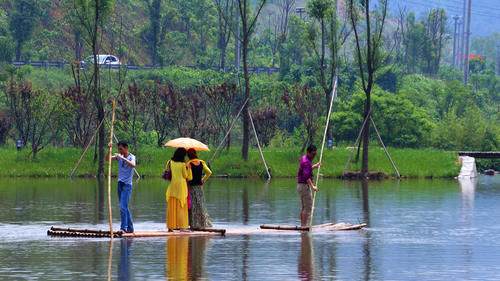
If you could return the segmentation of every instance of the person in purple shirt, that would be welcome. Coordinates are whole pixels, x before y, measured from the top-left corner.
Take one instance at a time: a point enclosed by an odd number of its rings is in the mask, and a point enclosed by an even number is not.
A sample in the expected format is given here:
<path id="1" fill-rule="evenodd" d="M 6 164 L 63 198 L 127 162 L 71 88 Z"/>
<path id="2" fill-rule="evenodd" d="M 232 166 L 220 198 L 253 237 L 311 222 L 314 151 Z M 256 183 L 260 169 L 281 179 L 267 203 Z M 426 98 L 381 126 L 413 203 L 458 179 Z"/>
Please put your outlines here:
<path id="1" fill-rule="evenodd" d="M 312 190 L 318 191 L 317 187 L 313 185 L 313 170 L 321 166 L 321 161 L 314 165 L 313 166 L 312 161 L 315 157 L 317 153 L 317 149 L 314 145 L 310 145 L 307 149 L 307 154 L 302 157 L 299 166 L 298 174 L 297 179 L 298 181 L 297 190 L 301 198 L 302 206 L 300 215 L 301 221 L 301 227 L 307 227 L 307 222 L 312 210 Z"/>

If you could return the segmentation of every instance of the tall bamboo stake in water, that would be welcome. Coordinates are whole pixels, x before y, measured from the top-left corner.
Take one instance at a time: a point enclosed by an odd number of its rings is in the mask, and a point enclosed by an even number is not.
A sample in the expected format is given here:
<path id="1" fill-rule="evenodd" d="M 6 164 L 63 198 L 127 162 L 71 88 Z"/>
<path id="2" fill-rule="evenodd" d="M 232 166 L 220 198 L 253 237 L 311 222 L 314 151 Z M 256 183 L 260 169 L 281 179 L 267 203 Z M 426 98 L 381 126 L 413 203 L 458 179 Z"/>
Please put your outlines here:
<path id="1" fill-rule="evenodd" d="M 112 218 L 111 197 L 111 173 L 112 163 L 111 159 L 112 147 L 109 147 L 108 153 L 108 157 L 109 161 L 108 162 L 108 210 L 109 216 L 110 236 L 112 240 L 113 238 L 113 231 Z M 116 100 L 113 100 L 113 107 L 111 124 L 110 129 L 110 143 L 112 143 L 113 139 L 113 135 L 115 116 L 116 104 Z"/>
<path id="2" fill-rule="evenodd" d="M 105 119 L 104 117 L 99 124 L 93 135 L 90 140 L 81 156 L 71 174 L 70 177 L 72 179 L 82 161 L 88 150 L 90 146 L 93 142 L 97 134 Z"/>
<path id="3" fill-rule="evenodd" d="M 335 80 L 331 99 L 328 113 L 327 117 L 326 124 L 321 146 L 319 162 L 321 163 L 322 162 L 324 146 L 325 146 L 326 136 L 328 129 L 333 105 L 333 101 L 335 100 L 337 84 L 338 79 L 336 76 Z M 312 206 L 311 214 L 310 218 L 309 231 L 312 231 L 313 219 L 315 205 L 315 201 L 317 192 L 313 191 L 314 192 Z M 317 187 L 319 183 L 319 181 L 320 171 L 321 167 L 318 167 L 318 171 L 317 172 L 315 186 Z"/>

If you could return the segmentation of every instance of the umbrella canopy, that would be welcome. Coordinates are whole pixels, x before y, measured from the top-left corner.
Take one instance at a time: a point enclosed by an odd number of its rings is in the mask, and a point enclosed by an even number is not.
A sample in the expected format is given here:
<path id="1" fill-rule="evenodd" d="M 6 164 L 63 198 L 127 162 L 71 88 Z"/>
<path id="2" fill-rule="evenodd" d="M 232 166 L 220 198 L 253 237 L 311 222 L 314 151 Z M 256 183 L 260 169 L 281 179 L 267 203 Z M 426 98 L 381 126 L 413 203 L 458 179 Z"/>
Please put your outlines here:
<path id="1" fill-rule="evenodd" d="M 208 146 L 201 142 L 191 138 L 178 138 L 169 141 L 163 146 L 178 148 L 183 148 L 190 149 L 190 148 L 194 149 L 198 151 L 211 151 L 209 150 Z"/>

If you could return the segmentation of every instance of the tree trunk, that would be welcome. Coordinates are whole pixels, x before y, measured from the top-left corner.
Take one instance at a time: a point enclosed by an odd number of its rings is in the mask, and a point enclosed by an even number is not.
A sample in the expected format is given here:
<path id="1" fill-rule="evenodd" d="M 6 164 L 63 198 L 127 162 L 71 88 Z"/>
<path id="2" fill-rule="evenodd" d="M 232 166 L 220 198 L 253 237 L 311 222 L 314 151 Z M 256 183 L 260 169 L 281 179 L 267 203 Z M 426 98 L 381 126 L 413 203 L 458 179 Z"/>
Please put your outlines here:
<path id="1" fill-rule="evenodd" d="M 152 66 L 155 67 L 157 63 L 157 43 L 155 39 L 153 43 L 152 58 Z"/>
<path id="2" fill-rule="evenodd" d="M 134 134 L 133 138 L 134 152 L 135 155 L 137 155 L 137 138 Z"/>
<path id="3" fill-rule="evenodd" d="M 81 45 L 80 32 L 75 32 L 75 60 L 77 61 L 81 61 Z"/>
<path id="4" fill-rule="evenodd" d="M 98 51 L 97 43 L 98 37 L 98 27 L 100 15 L 99 12 L 99 0 L 95 0 L 95 15 L 94 32 L 92 38 L 92 48 L 94 59 L 94 101 L 97 111 L 97 115 L 99 122 L 105 117 L 104 108 L 100 88 L 99 66 L 97 57 Z M 99 152 L 98 167 L 97 176 L 100 177 L 104 175 L 104 171 L 105 143 L 106 143 L 105 136 L 105 129 L 102 125 L 99 130 L 99 141 L 98 148 Z"/>
<path id="5" fill-rule="evenodd" d="M 21 40 L 20 40 L 17 41 L 16 56 L 16 60 L 18 63 L 21 59 L 22 42 Z"/>
<path id="6" fill-rule="evenodd" d="M 226 62 L 225 63 L 226 55 L 226 47 L 225 44 L 222 48 L 221 46 L 221 50 L 220 67 L 223 72 L 224 71 Z"/>
<path id="7" fill-rule="evenodd" d="M 223 20 L 222 11 L 219 11 L 218 21 L 219 25 L 219 39 L 220 59 L 220 68 L 223 72 L 224 71 L 225 65 L 226 47 L 227 47 L 225 43 L 225 35 L 223 31 L 224 29 Z"/>
<path id="8" fill-rule="evenodd" d="M 322 87 L 324 91 L 326 99 L 325 98 L 326 108 L 326 114 L 328 114 L 330 103 L 330 96 L 331 92 L 329 83 L 332 83 L 328 81 L 326 81 L 326 76 L 327 66 L 325 61 L 326 51 L 326 32 L 325 23 L 323 19 L 321 21 L 321 71 L 320 69 L 321 75 L 321 79 Z M 328 126 L 327 131 L 327 137 L 328 139 L 332 139 L 332 135 L 331 126 Z"/>
<path id="9" fill-rule="evenodd" d="M 370 126 L 370 122 L 367 122 L 364 129 L 363 134 L 363 149 L 362 166 L 361 171 L 364 178 L 368 175 L 369 165 L 368 167 L 369 153 L 369 146 Z M 369 91 L 366 95 L 367 98 L 365 104 L 365 112 L 364 116 L 366 120 L 368 114 L 372 114 L 370 113 L 371 103 L 371 96 Z"/>
<path id="10" fill-rule="evenodd" d="M 250 138 L 249 117 L 249 106 L 250 100 L 245 105 L 243 111 L 243 137 L 242 156 L 243 160 L 247 161 L 248 159 L 249 142 Z M 244 36 L 243 41 L 243 61 L 244 69 L 245 91 L 245 100 L 249 99 L 250 93 L 250 85 L 248 69 L 247 52 L 248 54 L 248 40 L 250 35 L 248 31 L 245 23 L 243 23 Z"/>

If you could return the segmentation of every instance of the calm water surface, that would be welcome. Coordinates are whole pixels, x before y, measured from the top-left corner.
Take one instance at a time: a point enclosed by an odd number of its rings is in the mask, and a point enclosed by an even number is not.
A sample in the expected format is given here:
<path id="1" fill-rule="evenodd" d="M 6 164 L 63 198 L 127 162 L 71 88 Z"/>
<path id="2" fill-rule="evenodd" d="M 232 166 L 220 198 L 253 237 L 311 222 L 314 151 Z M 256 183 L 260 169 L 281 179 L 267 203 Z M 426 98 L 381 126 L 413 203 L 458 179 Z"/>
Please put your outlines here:
<path id="1" fill-rule="evenodd" d="M 81 280 L 146 280 L 184 279 L 205 280 L 500 280 L 500 177 L 480 177 L 477 182 L 439 181 L 390 181 L 365 183 L 324 180 L 320 185 L 315 214 L 315 223 L 338 222 L 367 222 L 370 226 L 363 231 L 304 234 L 297 233 L 231 236 L 225 237 L 115 239 L 113 243 L 106 239 L 58 238 L 47 237 L 46 232 L 52 225 L 69 225 L 77 227 L 107 227 L 106 189 L 95 180 L 37 179 L 0 179 L 0 279 Z M 299 200 L 293 179 L 278 179 L 268 183 L 260 180 L 236 179 L 227 180 L 213 179 L 206 186 L 207 208 L 216 227 L 256 227 L 263 223 L 298 225 Z M 130 206 L 137 229 L 164 229 L 166 214 L 165 191 L 166 185 L 161 179 L 147 179 L 135 184 Z M 115 228 L 119 227 L 119 210 L 115 193 L 113 193 Z"/>

